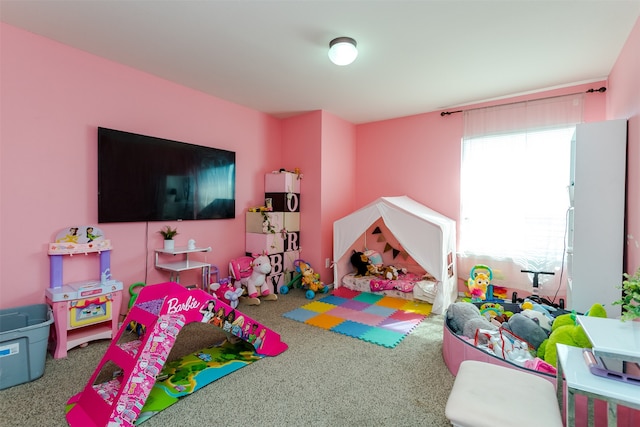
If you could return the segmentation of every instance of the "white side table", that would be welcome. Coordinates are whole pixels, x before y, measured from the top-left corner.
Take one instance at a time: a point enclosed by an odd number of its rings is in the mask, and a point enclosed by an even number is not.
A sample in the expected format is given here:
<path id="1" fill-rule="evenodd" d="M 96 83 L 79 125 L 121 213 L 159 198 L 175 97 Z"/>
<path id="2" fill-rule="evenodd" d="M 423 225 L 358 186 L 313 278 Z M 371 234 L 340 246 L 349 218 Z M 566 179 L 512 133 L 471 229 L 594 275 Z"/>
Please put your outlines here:
<path id="1" fill-rule="evenodd" d="M 575 427 L 575 394 L 587 395 L 588 401 L 589 414 L 593 414 L 593 398 L 599 399 L 607 402 L 608 410 L 608 427 L 617 427 L 617 405 L 627 406 L 636 409 L 640 409 L 640 386 L 598 376 L 591 373 L 583 357 L 583 349 L 557 343 L 557 391 L 558 403 L 562 408 L 564 401 L 563 394 L 563 380 L 567 385 L 566 410 L 566 427 Z"/>
<path id="2" fill-rule="evenodd" d="M 155 268 L 170 272 L 170 280 L 180 284 L 180 272 L 189 270 L 198 269 L 202 269 L 202 281 L 201 288 L 208 292 L 208 281 L 211 266 L 209 263 L 191 260 L 189 258 L 189 254 L 200 252 L 207 252 L 211 251 L 211 247 L 202 248 L 198 247 L 191 249 L 187 247 L 177 247 L 172 250 L 160 249 L 155 249 Z M 167 261 L 166 258 L 169 256 L 183 255 L 180 260 Z M 160 257 L 161 255 L 165 255 L 161 261 Z"/>

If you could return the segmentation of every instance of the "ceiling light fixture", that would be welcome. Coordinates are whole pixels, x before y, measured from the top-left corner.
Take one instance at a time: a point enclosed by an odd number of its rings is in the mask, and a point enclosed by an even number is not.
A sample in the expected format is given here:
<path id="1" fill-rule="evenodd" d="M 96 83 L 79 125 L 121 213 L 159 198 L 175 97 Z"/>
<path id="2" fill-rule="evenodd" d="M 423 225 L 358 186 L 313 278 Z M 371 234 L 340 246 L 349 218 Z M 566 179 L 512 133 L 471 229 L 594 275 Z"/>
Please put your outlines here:
<path id="1" fill-rule="evenodd" d="M 353 38 L 347 37 L 339 37 L 334 39 L 330 42 L 328 56 L 333 63 L 340 66 L 351 64 L 356 58 L 358 54 L 358 51 L 356 47 L 357 43 Z"/>

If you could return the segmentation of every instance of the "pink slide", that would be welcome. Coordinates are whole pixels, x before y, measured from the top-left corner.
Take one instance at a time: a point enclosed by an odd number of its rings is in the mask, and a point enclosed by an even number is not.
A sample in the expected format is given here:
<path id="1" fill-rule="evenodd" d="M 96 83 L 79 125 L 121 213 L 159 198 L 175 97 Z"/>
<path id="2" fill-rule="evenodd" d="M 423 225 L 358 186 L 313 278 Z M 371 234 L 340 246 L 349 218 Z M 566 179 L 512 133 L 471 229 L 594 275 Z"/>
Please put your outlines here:
<path id="1" fill-rule="evenodd" d="M 176 283 L 168 282 L 142 288 L 135 302 L 117 335 L 112 342 L 85 388 L 68 401 L 67 422 L 72 426 L 133 426 L 156 380 L 156 375 L 161 371 L 179 332 L 186 323 L 201 322 L 219 326 L 229 333 L 253 345 L 257 354 L 268 356 L 277 356 L 288 348 L 277 333 L 202 290 L 189 290 Z M 132 320 L 145 326 L 145 333 L 140 340 L 119 343 L 120 338 Z M 94 383 L 107 362 L 116 364 L 122 371 L 121 375 L 98 385 Z M 243 316 L 243 328 L 239 329 L 228 321 L 230 317 L 237 319 Z"/>

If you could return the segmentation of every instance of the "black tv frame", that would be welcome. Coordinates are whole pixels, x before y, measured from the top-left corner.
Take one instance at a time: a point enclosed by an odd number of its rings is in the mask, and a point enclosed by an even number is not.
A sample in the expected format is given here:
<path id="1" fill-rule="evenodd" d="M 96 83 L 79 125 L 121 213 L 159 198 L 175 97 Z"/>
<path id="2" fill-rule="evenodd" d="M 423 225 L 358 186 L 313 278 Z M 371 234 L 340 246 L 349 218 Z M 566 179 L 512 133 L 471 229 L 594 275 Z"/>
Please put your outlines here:
<path id="1" fill-rule="evenodd" d="M 100 127 L 98 133 L 98 223 L 225 219 L 235 218 L 235 189 L 236 153 L 231 151 Z"/>

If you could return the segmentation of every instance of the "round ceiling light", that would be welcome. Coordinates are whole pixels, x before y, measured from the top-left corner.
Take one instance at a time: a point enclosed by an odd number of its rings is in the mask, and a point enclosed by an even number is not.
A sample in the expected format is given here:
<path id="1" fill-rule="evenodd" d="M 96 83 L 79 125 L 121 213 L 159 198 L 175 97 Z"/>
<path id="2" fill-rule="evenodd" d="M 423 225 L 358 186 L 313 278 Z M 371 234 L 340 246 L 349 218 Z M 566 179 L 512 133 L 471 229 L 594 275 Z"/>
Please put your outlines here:
<path id="1" fill-rule="evenodd" d="M 357 45 L 356 41 L 352 38 L 348 37 L 339 37 L 334 39 L 330 42 L 328 56 L 333 63 L 340 66 L 351 64 L 356 58 L 358 54 Z"/>

